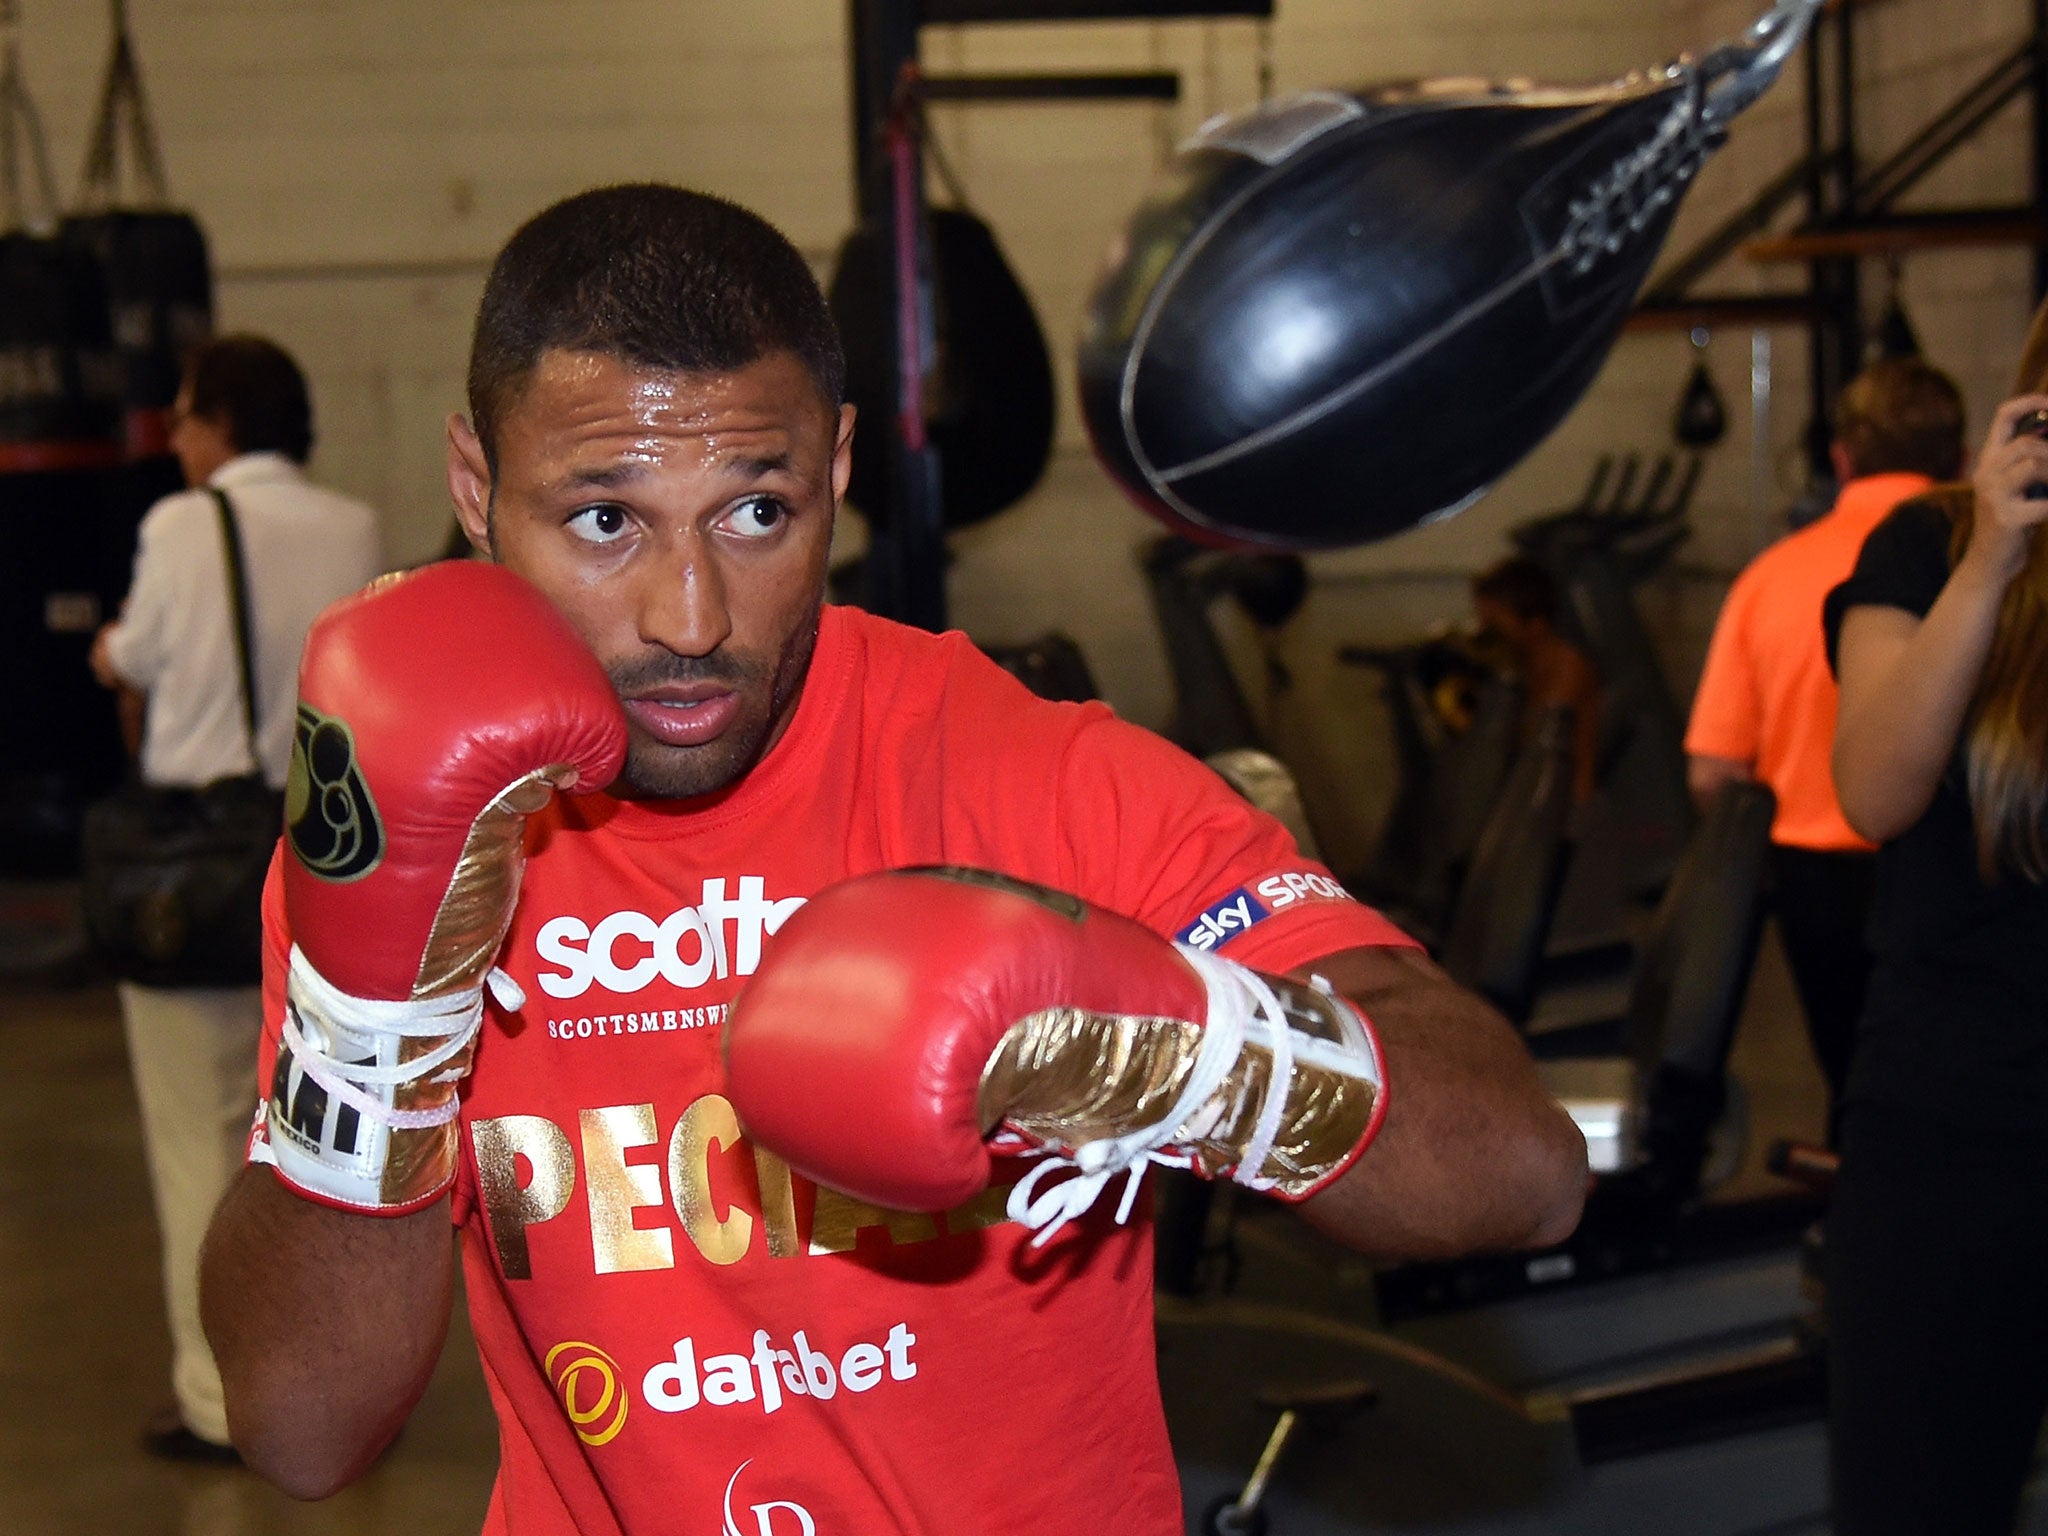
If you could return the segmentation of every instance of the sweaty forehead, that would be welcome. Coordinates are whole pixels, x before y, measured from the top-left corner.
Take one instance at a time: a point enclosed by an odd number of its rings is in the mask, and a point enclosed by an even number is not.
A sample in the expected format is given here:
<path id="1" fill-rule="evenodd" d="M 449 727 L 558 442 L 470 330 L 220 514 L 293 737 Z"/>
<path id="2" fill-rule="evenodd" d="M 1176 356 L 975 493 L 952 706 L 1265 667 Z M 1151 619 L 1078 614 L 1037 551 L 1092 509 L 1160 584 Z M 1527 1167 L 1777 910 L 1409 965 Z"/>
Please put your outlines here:
<path id="1" fill-rule="evenodd" d="M 499 422 L 499 452 L 537 451 L 545 457 L 632 449 L 633 445 L 663 442 L 725 445 L 752 455 L 806 452 L 831 445 L 833 415 L 801 360 L 789 352 L 773 352 L 730 372 L 695 372 L 645 368 L 606 353 L 554 349 L 543 354 Z"/>

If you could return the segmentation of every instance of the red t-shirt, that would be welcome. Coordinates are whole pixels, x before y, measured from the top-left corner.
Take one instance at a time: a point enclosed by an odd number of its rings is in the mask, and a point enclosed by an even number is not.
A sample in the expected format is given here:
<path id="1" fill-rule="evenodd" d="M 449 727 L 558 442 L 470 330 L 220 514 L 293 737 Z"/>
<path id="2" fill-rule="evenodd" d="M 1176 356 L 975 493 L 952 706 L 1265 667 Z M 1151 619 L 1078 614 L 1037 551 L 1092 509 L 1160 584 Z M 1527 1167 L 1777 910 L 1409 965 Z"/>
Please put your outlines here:
<path id="1" fill-rule="evenodd" d="M 1731 587 L 1716 623 L 1684 741 L 1686 752 L 1745 762 L 1778 798 L 1771 837 L 1779 845 L 1820 851 L 1868 851 L 1872 846 L 1856 834 L 1843 816 L 1833 784 L 1831 758 L 1839 695 L 1825 652 L 1821 607 L 1829 591 L 1850 575 L 1866 535 L 1900 503 L 1933 483 L 1921 474 L 1894 473 L 1855 478 L 1843 486 L 1835 505 L 1824 517 L 1770 546 L 1742 572 Z"/>
<path id="2" fill-rule="evenodd" d="M 880 1532 L 1170 1535 L 1185 1528 L 1155 1380 L 1150 1228 L 1095 1211 L 1037 1251 L 1003 1210 L 1018 1164 L 970 1206 L 938 1217 L 879 1211 L 813 1185 L 741 1136 L 723 1089 L 719 1031 L 730 1000 L 790 913 L 823 885 L 877 869 L 938 862 L 987 866 L 1058 888 L 1268 971 L 1286 971 L 1346 947 L 1408 943 L 1201 765 L 1102 707 L 1039 701 L 957 635 L 934 636 L 831 607 L 791 728 L 753 773 L 724 794 L 684 803 L 562 798 L 529 824 L 526 882 L 500 962 L 528 993 L 518 1015 L 491 1008 L 461 1109 L 463 1160 L 454 1198 L 472 1320 L 501 1428 L 501 1466 L 485 1530 L 547 1536 L 722 1530 L 744 1536 Z M 282 982 L 274 963 L 267 981 L 264 1083 L 274 1054 Z M 269 907 L 273 961 L 285 951 L 276 881 Z"/>

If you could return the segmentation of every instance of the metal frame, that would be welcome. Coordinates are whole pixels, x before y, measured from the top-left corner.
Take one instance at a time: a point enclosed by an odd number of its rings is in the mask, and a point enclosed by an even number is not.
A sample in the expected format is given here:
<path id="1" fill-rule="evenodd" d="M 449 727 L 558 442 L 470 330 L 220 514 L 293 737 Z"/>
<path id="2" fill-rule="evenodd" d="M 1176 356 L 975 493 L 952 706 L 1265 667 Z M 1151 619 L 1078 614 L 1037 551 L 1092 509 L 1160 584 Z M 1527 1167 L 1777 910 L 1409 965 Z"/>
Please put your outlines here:
<path id="1" fill-rule="evenodd" d="M 1716 311 L 1759 323 L 1805 323 L 1811 332 L 1811 459 L 1817 476 L 1827 475 L 1827 423 L 1835 395 L 1860 366 L 1863 342 L 1859 257 L 1948 245 L 2033 243 L 2035 299 L 2048 293 L 2048 0 L 2029 0 L 2030 35 L 1929 119 L 1904 145 L 1874 167 L 1860 165 L 1854 16 L 1862 4 L 1830 5 L 1819 18 L 1804 57 L 1803 153 L 1657 277 L 1638 306 L 1636 327 L 1710 324 Z M 2032 153 L 2028 203 L 1897 213 L 1897 202 L 2016 98 L 2030 99 Z M 1810 265 L 1805 292 L 1758 299 L 1698 294 L 1694 286 L 1724 259 L 1741 250 L 1755 260 L 1804 260 Z M 1804 200 L 1805 217 L 1792 235 L 1766 238 L 1771 221 L 1794 200 Z"/>
<path id="2" fill-rule="evenodd" d="M 933 631 L 946 626 L 944 529 L 938 457 L 911 417 L 934 334 L 931 263 L 924 217 L 923 156 L 914 116 L 920 101 L 1176 99 L 1180 81 L 1171 74 L 1024 76 L 926 80 L 919 70 L 919 33 L 923 25 L 1272 17 L 1274 0 L 849 0 L 853 167 L 858 217 L 881 232 L 885 270 L 901 273 L 907 256 L 914 281 L 887 286 L 887 334 L 892 338 L 890 363 L 907 407 L 890 423 L 865 423 L 864 444 L 883 438 L 894 460 L 890 481 L 894 503 L 877 520 L 869 561 L 869 604 L 878 612 Z"/>

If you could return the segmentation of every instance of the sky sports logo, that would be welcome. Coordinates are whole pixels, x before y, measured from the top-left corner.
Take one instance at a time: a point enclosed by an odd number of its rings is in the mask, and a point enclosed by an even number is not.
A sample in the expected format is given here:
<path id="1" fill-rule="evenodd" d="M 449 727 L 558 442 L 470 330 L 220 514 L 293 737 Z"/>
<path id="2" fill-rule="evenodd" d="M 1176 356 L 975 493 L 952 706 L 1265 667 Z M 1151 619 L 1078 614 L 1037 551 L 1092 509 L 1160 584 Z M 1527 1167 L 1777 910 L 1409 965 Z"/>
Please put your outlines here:
<path id="1" fill-rule="evenodd" d="M 1241 887 L 1219 899 L 1176 935 L 1178 943 L 1206 952 L 1243 935 L 1256 923 L 1305 901 L 1350 900 L 1349 893 L 1330 875 L 1312 871 L 1287 871 L 1263 878 L 1251 886 Z"/>
<path id="2" fill-rule="evenodd" d="M 1178 943 L 1206 951 L 1241 934 L 1270 915 L 1269 910 L 1254 898 L 1248 887 L 1241 887 L 1227 895 L 1200 914 L 1196 921 L 1177 935 Z"/>

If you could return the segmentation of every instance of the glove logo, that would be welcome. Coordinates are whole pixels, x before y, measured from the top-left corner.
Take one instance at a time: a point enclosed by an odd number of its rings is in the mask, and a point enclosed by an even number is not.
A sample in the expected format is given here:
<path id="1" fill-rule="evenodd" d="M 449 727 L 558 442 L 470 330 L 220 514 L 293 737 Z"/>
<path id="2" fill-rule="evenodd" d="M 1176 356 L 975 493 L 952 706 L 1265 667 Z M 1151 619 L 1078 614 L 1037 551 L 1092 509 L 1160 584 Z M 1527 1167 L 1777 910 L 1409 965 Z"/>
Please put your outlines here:
<path id="1" fill-rule="evenodd" d="M 300 702 L 297 711 L 293 750 L 285 790 L 285 819 L 290 846 L 305 868 L 316 876 L 339 883 L 353 881 L 370 873 L 380 863 L 385 840 L 380 818 L 358 765 L 352 733 L 344 722 Z"/>
<path id="2" fill-rule="evenodd" d="M 553 1347 L 544 1358 L 545 1370 L 579 1439 L 589 1446 L 601 1446 L 614 1439 L 626 1423 L 629 1396 L 621 1388 L 617 1363 L 604 1351 L 585 1341 L 566 1341 Z"/>

